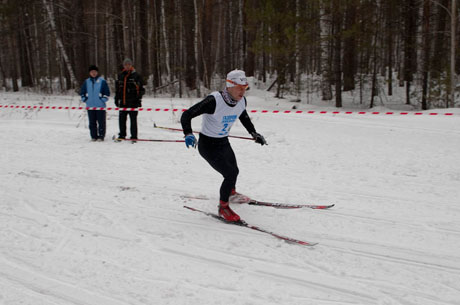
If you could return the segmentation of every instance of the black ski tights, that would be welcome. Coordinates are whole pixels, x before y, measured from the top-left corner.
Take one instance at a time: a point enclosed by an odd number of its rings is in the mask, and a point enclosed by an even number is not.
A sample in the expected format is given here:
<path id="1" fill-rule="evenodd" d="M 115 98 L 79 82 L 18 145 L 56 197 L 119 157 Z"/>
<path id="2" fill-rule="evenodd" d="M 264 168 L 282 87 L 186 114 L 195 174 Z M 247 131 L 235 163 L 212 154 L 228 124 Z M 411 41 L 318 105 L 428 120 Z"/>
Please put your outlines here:
<path id="1" fill-rule="evenodd" d="M 223 138 L 213 138 L 200 134 L 198 145 L 198 149 L 201 156 L 218 172 L 224 177 L 220 190 L 220 201 L 228 202 L 232 189 L 235 188 L 236 183 L 239 172 L 235 155 L 227 137 Z"/>

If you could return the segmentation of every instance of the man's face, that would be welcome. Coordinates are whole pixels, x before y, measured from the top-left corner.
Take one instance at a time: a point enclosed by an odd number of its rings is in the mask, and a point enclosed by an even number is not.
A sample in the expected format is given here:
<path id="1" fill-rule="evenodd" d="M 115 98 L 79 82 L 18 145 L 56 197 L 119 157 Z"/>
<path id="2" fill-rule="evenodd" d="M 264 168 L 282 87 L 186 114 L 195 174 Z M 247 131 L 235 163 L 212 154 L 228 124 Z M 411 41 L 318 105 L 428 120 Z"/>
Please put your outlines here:
<path id="1" fill-rule="evenodd" d="M 91 77 L 95 78 L 96 76 L 97 78 L 98 72 L 97 70 L 96 70 L 91 70 L 89 73 Z"/>
<path id="2" fill-rule="evenodd" d="M 236 85 L 233 87 L 227 87 L 227 90 L 234 100 L 241 100 L 244 96 L 247 89 L 247 86 L 243 85 Z"/>
<path id="3" fill-rule="evenodd" d="M 125 64 L 124 65 L 124 69 L 126 70 L 130 70 L 132 66 L 132 64 L 127 63 Z"/>

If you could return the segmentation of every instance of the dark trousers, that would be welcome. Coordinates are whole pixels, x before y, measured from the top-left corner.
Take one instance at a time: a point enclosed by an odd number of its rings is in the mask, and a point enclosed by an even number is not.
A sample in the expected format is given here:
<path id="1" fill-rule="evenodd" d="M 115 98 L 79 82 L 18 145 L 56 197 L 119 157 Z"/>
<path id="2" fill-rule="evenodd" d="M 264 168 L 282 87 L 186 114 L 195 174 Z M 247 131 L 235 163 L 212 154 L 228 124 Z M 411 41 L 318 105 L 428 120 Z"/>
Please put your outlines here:
<path id="1" fill-rule="evenodd" d="M 106 131 L 106 111 L 104 110 L 88 110 L 88 114 L 89 124 L 90 134 L 92 139 L 104 139 Z"/>
<path id="2" fill-rule="evenodd" d="M 128 114 L 130 118 L 130 127 L 131 139 L 137 139 L 138 137 L 137 119 L 138 111 L 120 111 L 119 114 L 119 128 L 120 130 L 119 137 L 124 138 L 126 137 L 126 125 Z"/>
<path id="3" fill-rule="evenodd" d="M 200 134 L 198 145 L 198 149 L 201 156 L 218 172 L 224 177 L 220 190 L 220 201 L 228 202 L 232 189 L 235 188 L 236 183 L 239 172 L 235 155 L 227 137 L 223 138 L 212 138 Z"/>

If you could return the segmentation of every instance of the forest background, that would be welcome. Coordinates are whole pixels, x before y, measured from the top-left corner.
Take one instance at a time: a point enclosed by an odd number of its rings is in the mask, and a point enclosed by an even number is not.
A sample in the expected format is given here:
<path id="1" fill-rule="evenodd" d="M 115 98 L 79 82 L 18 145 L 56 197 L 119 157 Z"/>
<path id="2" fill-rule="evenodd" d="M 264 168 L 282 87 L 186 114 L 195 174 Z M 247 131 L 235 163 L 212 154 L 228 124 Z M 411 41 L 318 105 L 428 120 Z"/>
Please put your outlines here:
<path id="1" fill-rule="evenodd" d="M 88 66 L 95 63 L 113 88 L 114 80 L 124 58 L 128 57 L 134 60 L 135 69 L 144 77 L 148 95 L 177 97 L 192 96 L 200 97 L 223 86 L 226 73 L 234 68 L 242 69 L 278 97 L 292 95 L 303 101 L 310 94 L 317 94 L 323 101 L 332 101 L 336 107 L 342 107 L 342 94 L 348 91 L 354 92 L 365 107 L 373 107 L 377 97 L 391 96 L 396 85 L 405 88 L 404 103 L 422 109 L 459 106 L 456 74 L 460 73 L 460 53 L 457 49 L 459 17 L 457 0 L 233 0 L 42 0 L 0 0 L 0 87 L 5 91 L 29 90 L 44 93 L 64 92 L 78 89 L 84 79 L 88 77 Z"/>

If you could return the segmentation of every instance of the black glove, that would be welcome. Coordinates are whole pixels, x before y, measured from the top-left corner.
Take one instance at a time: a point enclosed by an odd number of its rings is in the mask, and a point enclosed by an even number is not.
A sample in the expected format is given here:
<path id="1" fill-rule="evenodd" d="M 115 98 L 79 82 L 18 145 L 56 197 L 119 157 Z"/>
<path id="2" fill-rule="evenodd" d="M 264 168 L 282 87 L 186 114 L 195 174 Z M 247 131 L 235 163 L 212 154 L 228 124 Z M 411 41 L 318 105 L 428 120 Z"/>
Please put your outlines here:
<path id="1" fill-rule="evenodd" d="M 142 100 L 139 100 L 138 103 L 138 107 L 142 107 Z"/>
<path id="2" fill-rule="evenodd" d="M 264 137 L 260 134 L 256 132 L 252 132 L 251 134 L 256 143 L 258 143 L 262 145 L 267 145 L 267 143 Z"/>
<path id="3" fill-rule="evenodd" d="M 119 107 L 119 100 L 115 100 L 115 103 L 116 107 Z"/>

